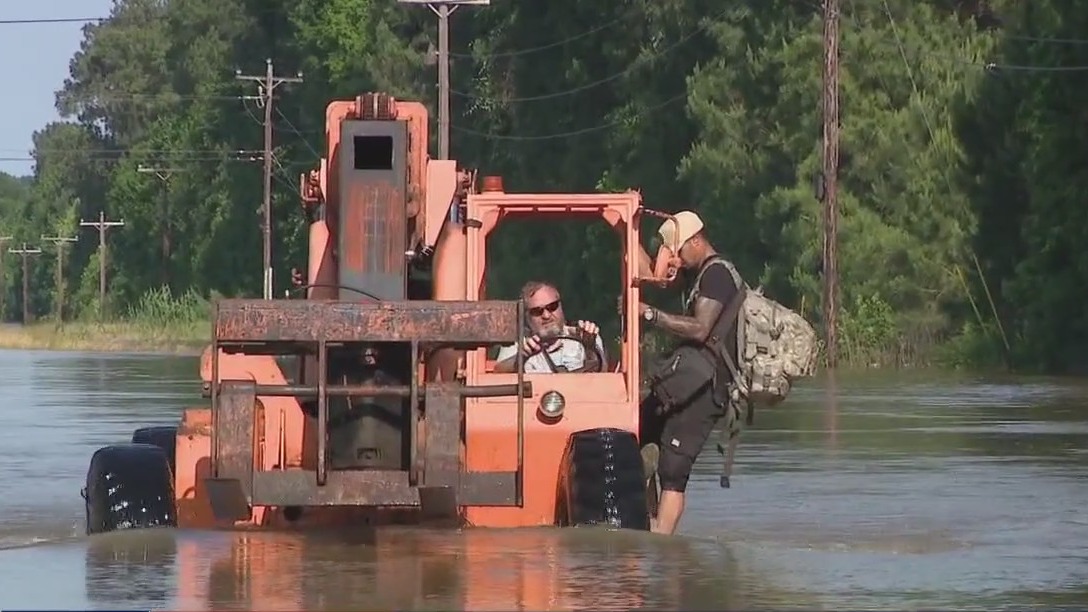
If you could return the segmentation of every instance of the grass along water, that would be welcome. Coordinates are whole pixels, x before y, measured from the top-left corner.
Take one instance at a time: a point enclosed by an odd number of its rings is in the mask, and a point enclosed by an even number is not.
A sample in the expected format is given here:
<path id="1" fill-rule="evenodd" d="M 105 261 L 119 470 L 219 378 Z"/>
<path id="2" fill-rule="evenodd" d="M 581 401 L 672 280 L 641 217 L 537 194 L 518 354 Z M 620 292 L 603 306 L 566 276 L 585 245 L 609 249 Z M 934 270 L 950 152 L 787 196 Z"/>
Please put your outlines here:
<path id="1" fill-rule="evenodd" d="M 211 340 L 210 301 L 191 290 L 179 296 L 173 296 L 167 288 L 148 291 L 120 317 L 102 321 L 87 317 L 59 324 L 50 318 L 29 325 L 11 324 L 0 326 L 0 348 L 28 350 L 52 350 L 173 353 L 193 354 L 199 352 Z"/>

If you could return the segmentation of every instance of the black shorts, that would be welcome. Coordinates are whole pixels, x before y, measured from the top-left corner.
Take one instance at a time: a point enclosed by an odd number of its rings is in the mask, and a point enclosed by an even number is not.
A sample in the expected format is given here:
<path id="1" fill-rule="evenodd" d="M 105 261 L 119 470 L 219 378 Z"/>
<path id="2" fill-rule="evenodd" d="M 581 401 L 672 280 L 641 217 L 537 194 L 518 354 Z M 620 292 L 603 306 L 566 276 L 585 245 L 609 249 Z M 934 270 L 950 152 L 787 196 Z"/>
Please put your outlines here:
<path id="1" fill-rule="evenodd" d="M 662 490 L 684 492 L 695 461 L 705 445 L 716 424 L 726 413 L 725 407 L 715 401 L 711 385 L 707 387 L 686 404 L 663 415 L 658 413 L 660 404 L 652 394 L 642 404 L 640 423 L 640 439 L 642 444 L 655 443 L 659 445 L 660 453 L 657 472 L 658 480 Z"/>

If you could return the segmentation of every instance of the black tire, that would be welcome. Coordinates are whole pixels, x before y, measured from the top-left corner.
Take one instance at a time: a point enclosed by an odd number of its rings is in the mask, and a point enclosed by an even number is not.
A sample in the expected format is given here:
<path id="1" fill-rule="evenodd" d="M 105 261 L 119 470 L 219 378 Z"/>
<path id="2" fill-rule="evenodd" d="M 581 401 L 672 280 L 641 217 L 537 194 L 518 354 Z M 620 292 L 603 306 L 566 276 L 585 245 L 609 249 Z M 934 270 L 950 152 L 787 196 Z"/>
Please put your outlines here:
<path id="1" fill-rule="evenodd" d="M 162 448 L 166 453 L 172 473 L 176 473 L 176 444 L 177 426 L 150 426 L 135 430 L 132 436 L 131 442 L 135 444 L 151 444 Z"/>
<path id="2" fill-rule="evenodd" d="M 559 526 L 603 525 L 617 528 L 649 531 L 650 523 L 642 462 L 638 440 L 633 433 L 613 428 L 601 428 L 571 433 L 561 462 L 557 495 L 556 522 Z"/>
<path id="3" fill-rule="evenodd" d="M 100 448 L 91 457 L 84 492 L 86 515 L 86 531 L 88 535 L 126 529 L 133 529 L 165 526 L 176 527 L 177 523 L 172 477 L 166 453 L 161 447 L 149 444 L 123 444 Z"/>

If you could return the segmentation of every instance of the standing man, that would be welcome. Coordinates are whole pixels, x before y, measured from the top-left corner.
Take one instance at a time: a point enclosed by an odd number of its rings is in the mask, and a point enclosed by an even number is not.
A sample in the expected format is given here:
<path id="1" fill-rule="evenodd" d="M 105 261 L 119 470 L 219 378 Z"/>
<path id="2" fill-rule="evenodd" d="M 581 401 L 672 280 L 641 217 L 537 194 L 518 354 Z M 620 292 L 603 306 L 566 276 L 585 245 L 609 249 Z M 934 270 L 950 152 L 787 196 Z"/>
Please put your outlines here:
<path id="1" fill-rule="evenodd" d="M 742 297 L 742 281 L 735 280 L 731 270 L 705 236 L 703 222 L 694 212 L 684 211 L 663 223 L 658 232 L 664 244 L 678 257 L 683 271 L 692 279 L 683 314 L 670 314 L 640 303 L 640 312 L 645 323 L 670 333 L 678 339 L 677 345 L 657 372 L 650 372 L 652 392 L 642 407 L 642 439 L 644 459 L 650 469 L 656 462 L 661 493 L 653 531 L 672 535 L 684 510 L 686 486 L 694 463 L 718 420 L 730 412 L 729 395 L 732 377 L 726 355 L 737 363 L 736 323 Z"/>

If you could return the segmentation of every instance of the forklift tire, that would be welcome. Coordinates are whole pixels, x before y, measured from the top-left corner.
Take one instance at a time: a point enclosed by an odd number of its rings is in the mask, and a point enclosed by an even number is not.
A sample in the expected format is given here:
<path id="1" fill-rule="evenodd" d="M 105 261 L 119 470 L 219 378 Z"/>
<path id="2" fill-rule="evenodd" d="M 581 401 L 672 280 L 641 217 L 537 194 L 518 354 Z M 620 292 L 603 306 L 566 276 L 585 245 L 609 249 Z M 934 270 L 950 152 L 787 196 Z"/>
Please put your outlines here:
<path id="1" fill-rule="evenodd" d="M 151 444 L 162 448 L 166 453 L 171 469 L 171 473 L 176 472 L 176 465 L 175 461 L 177 426 L 150 426 L 135 430 L 132 436 L 131 442 L 135 444 Z"/>
<path id="2" fill-rule="evenodd" d="M 86 522 L 86 533 L 90 535 L 120 530 L 159 527 L 177 527 L 177 519 L 171 472 L 165 451 L 161 447 L 150 444 L 121 444 L 100 448 L 92 455 L 82 496 L 85 500 Z"/>
<path id="3" fill-rule="evenodd" d="M 560 465 L 557 495 L 556 521 L 559 526 L 601 525 L 616 528 L 649 531 L 650 523 L 642 461 L 638 440 L 632 432 L 614 428 L 601 428 L 574 432 L 569 438 Z"/>

